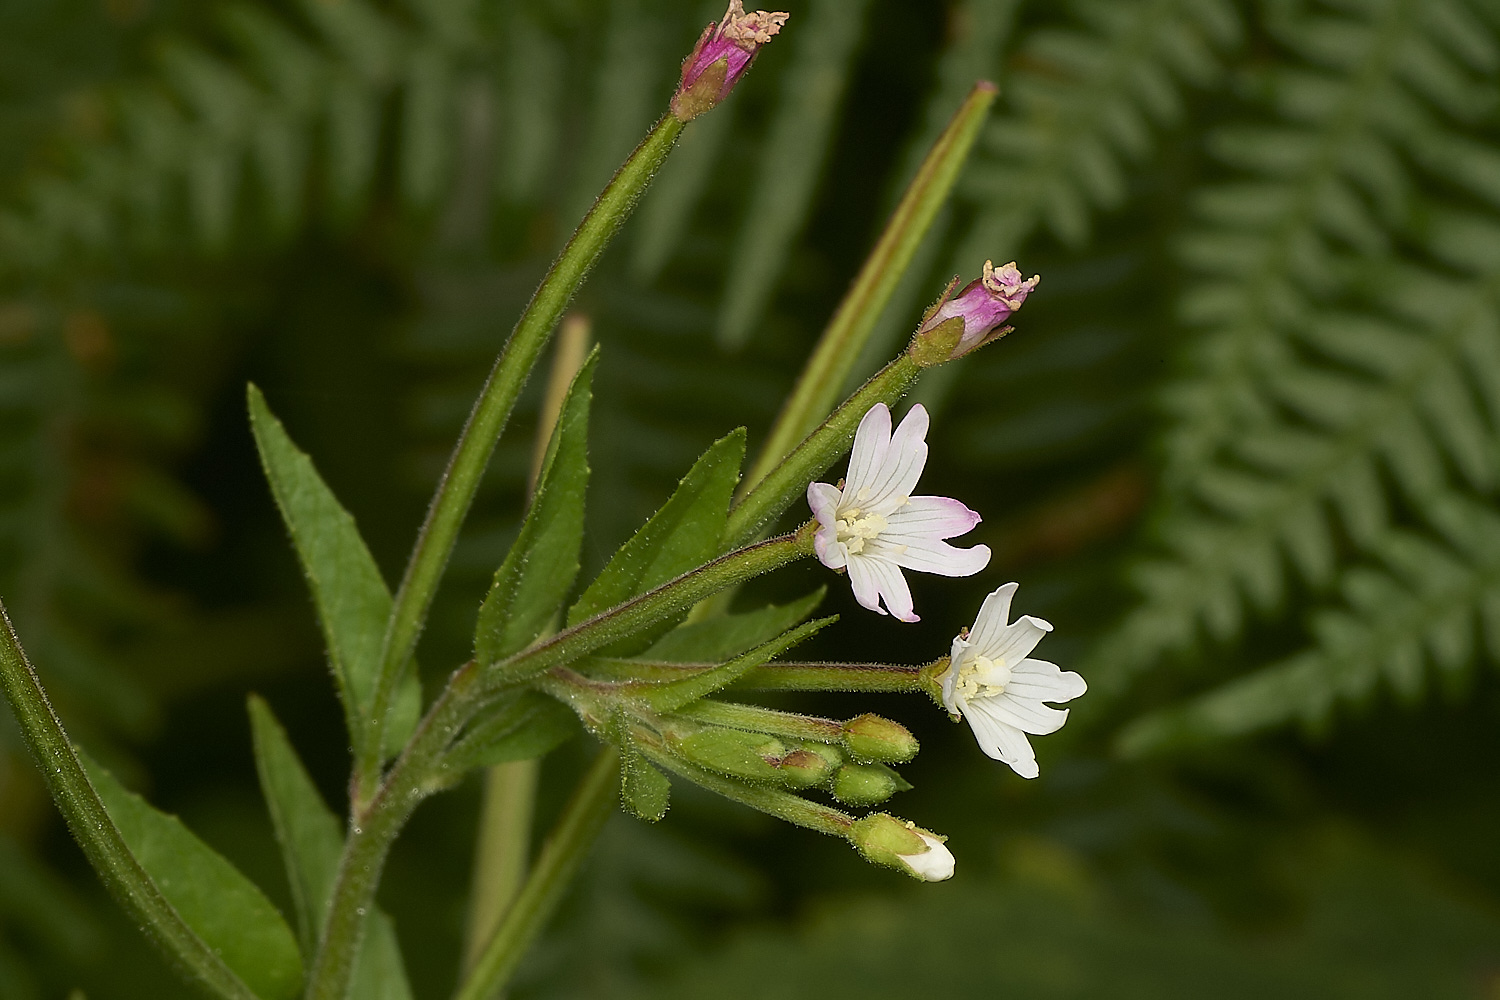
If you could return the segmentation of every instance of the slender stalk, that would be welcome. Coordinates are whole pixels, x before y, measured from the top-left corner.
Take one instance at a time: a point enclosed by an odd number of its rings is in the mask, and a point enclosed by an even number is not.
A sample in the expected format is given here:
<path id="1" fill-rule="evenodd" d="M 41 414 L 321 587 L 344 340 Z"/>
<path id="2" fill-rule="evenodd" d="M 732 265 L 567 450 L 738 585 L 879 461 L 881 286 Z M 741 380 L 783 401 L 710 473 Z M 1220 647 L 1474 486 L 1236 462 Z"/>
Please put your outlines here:
<path id="1" fill-rule="evenodd" d="M 486 680 L 491 687 L 512 684 L 532 678 L 552 667 L 577 660 L 662 618 L 687 611 L 697 602 L 721 590 L 777 568 L 793 560 L 812 554 L 814 522 L 808 522 L 795 532 L 734 551 L 631 600 L 599 614 L 495 665 Z"/>
<path id="2" fill-rule="evenodd" d="M 762 533 L 779 516 L 804 495 L 808 482 L 828 469 L 849 449 L 859 422 L 870 408 L 881 401 L 892 405 L 907 391 L 924 369 L 904 352 L 865 383 L 764 477 L 730 512 L 725 537 L 725 547 L 742 546 Z"/>
<path id="3" fill-rule="evenodd" d="M 832 409 L 852 367 L 959 175 L 998 90 L 992 82 L 979 81 L 934 143 L 822 335 L 741 488 L 743 494 L 758 485 Z"/>
<path id="4" fill-rule="evenodd" d="M 338 872 L 305 994 L 307 1000 L 346 1000 L 362 934 L 391 845 L 419 802 L 434 790 L 431 779 L 448 744 L 477 704 L 474 696 L 478 673 L 473 661 L 456 671 L 367 805 L 353 811 Z"/>
<path id="5" fill-rule="evenodd" d="M 730 703 L 709 699 L 704 699 L 677 710 L 674 714 L 715 725 L 833 744 L 841 742 L 844 735 L 843 724 L 836 720 L 789 713 L 757 706 Z"/>
<path id="6" fill-rule="evenodd" d="M 935 665 L 901 665 L 849 662 L 805 662 L 779 661 L 752 669 L 724 689 L 730 691 L 777 690 L 909 693 L 927 690 Z M 714 663 L 652 662 L 636 660 L 622 661 L 600 659 L 588 662 L 587 673 L 590 679 L 602 681 L 673 681 L 716 668 Z"/>
<path id="7" fill-rule="evenodd" d="M 24 738 L 61 813 L 92 867 L 97 871 L 113 896 L 175 965 L 193 981 L 216 995 L 234 1000 L 256 1000 L 255 995 L 185 922 L 134 856 L 87 777 L 69 739 L 38 678 L 21 647 L 5 609 L 0 604 L 0 682 Z"/>
<path id="8" fill-rule="evenodd" d="M 489 1000 L 503 988 L 525 952 L 550 917 L 611 812 L 616 799 L 620 775 L 619 755 L 613 747 L 605 747 L 593 761 L 543 846 L 533 871 L 456 994 L 453 1000 Z"/>
<path id="9" fill-rule="evenodd" d="M 381 668 L 368 727 L 357 751 L 354 787 L 356 807 L 364 803 L 378 781 L 385 724 L 396 685 L 408 665 L 442 575 L 496 443 L 531 370 L 567 304 L 603 250 L 628 215 L 673 146 L 683 124 L 667 114 L 652 129 L 600 195 L 532 297 L 499 356 L 467 422 L 432 501 L 395 599 L 383 644 Z"/>

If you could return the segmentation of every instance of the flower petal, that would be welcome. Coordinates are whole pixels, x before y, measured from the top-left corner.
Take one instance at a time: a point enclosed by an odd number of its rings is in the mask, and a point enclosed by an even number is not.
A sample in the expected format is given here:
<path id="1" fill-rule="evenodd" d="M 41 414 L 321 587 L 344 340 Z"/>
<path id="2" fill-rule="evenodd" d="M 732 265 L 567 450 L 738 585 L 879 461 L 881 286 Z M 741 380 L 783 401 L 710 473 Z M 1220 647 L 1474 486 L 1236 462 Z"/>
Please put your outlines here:
<path id="1" fill-rule="evenodd" d="M 838 488 L 829 484 L 814 481 L 807 487 L 807 497 L 811 510 L 821 526 L 833 527 L 837 519 L 837 509 L 842 494 Z"/>
<path id="2" fill-rule="evenodd" d="M 1032 652 L 1041 640 L 1053 628 L 1047 621 L 1031 616 L 1022 616 L 1001 631 L 992 643 L 987 645 L 976 642 L 972 634 L 969 639 L 979 650 L 981 654 L 996 660 L 1002 660 L 1010 665 L 1018 664 Z"/>
<path id="3" fill-rule="evenodd" d="M 847 569 L 853 593 L 858 603 L 865 608 L 880 614 L 888 614 L 880 604 L 880 596 L 879 581 L 873 568 L 876 561 L 863 555 L 848 557 Z"/>
<path id="4" fill-rule="evenodd" d="M 846 568 L 848 560 L 847 546 L 837 541 L 837 529 L 832 526 L 820 526 L 814 534 L 814 548 L 819 561 L 828 568 L 836 570 Z"/>
<path id="5" fill-rule="evenodd" d="M 942 881 L 952 877 L 955 867 L 955 859 L 942 840 L 918 830 L 918 834 L 927 846 L 927 850 L 918 854 L 897 855 L 915 874 L 927 881 Z"/>
<path id="6" fill-rule="evenodd" d="M 890 614 L 902 621 L 912 623 L 920 620 L 913 610 L 913 602 L 909 588 L 898 566 L 888 558 L 870 554 L 868 543 L 865 551 L 858 554 L 850 554 L 849 567 L 852 582 L 856 566 L 874 585 Z M 871 607 L 861 599 L 860 604 Z M 858 589 L 855 597 L 859 598 Z"/>
<path id="7" fill-rule="evenodd" d="M 985 544 L 961 549 L 937 539 L 912 540 L 903 550 L 891 557 L 897 565 L 914 570 L 950 577 L 963 577 L 976 574 L 987 566 L 991 557 L 991 550 Z M 879 540 L 886 540 L 883 534 Z"/>
<path id="8" fill-rule="evenodd" d="M 928 447 L 924 440 L 929 426 L 929 418 L 924 406 L 916 403 L 896 429 L 876 476 L 864 483 L 859 498 L 859 506 L 885 514 L 895 510 L 910 497 L 923 471 L 928 455 Z"/>
<path id="9" fill-rule="evenodd" d="M 963 706 L 963 714 L 970 725 L 982 750 L 990 757 L 1008 764 L 1018 775 L 1028 778 L 1036 778 L 1039 772 L 1034 753 L 1024 733 L 988 712 L 989 706 L 981 700 Z"/>
<path id="10" fill-rule="evenodd" d="M 905 504 L 886 515 L 887 527 L 882 536 L 905 542 L 907 536 L 946 539 L 966 533 L 982 520 L 978 513 L 970 509 L 960 501 L 951 498 L 931 496 L 914 496 Z"/>
<path id="11" fill-rule="evenodd" d="M 1063 671 L 1055 663 L 1028 658 L 1012 666 L 1012 678 L 1007 687 L 1007 692 L 1023 698 L 1048 702 L 1065 702 L 1081 696 L 1087 689 L 1086 681 L 1077 673 L 1072 671 Z"/>
<path id="12" fill-rule="evenodd" d="M 1058 731 L 1067 721 L 1069 710 L 1050 707 L 1040 701 L 1014 696 L 1008 685 L 1003 694 L 975 699 L 969 703 L 971 708 L 982 703 L 987 713 L 994 718 L 1023 732 L 1035 735 L 1046 735 Z"/>
<path id="13" fill-rule="evenodd" d="M 843 496 L 850 499 L 863 490 L 867 490 L 879 474 L 890 448 L 891 436 L 891 414 L 886 404 L 878 403 L 867 412 L 858 426 L 852 447 Z"/>
<path id="14" fill-rule="evenodd" d="M 977 615 L 973 628 L 968 637 L 969 644 L 986 648 L 995 646 L 1001 633 L 1007 625 L 1012 598 L 1018 587 L 1018 583 L 1012 582 L 1004 585 L 992 592 L 984 601 Z"/>

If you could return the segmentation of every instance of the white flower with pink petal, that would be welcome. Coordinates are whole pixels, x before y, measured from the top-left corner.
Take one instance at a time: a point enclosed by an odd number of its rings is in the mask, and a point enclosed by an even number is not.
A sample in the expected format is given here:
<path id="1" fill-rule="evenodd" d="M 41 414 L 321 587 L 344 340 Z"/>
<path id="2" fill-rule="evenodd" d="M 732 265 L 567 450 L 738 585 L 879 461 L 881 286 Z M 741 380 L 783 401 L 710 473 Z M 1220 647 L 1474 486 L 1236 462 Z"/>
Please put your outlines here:
<path id="1" fill-rule="evenodd" d="M 919 621 L 902 568 L 953 577 L 974 575 L 988 564 L 991 552 L 984 544 L 961 550 L 944 540 L 966 533 L 982 519 L 957 499 L 911 495 L 927 461 L 928 414 L 921 404 L 914 405 L 892 435 L 890 409 L 882 402 L 866 412 L 855 434 L 847 475 L 841 487 L 815 482 L 808 486 L 808 501 L 819 525 L 814 542 L 819 560 L 830 568 L 847 570 L 856 600 L 865 608 L 909 622 Z"/>
<path id="2" fill-rule="evenodd" d="M 1068 719 L 1068 710 L 1049 707 L 1045 702 L 1066 702 L 1084 694 L 1088 686 L 1077 672 L 1063 671 L 1055 664 L 1028 656 L 1053 626 L 1041 619 L 1026 615 L 1008 624 L 1010 605 L 1018 584 L 1010 582 L 990 594 L 981 607 L 973 627 L 953 640 L 949 667 L 939 678 L 943 703 L 950 713 L 967 721 L 986 755 L 1006 763 L 1020 776 L 1034 779 L 1040 772 L 1027 735 L 1045 735 L 1059 730 Z"/>

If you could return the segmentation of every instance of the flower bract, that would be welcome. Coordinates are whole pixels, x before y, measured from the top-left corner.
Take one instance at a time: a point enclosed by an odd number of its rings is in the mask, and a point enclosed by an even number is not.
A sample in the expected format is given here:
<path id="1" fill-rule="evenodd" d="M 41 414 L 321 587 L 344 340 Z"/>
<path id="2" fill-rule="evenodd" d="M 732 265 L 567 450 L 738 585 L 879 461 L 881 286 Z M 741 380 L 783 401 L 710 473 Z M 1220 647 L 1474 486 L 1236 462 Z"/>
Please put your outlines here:
<path id="1" fill-rule="evenodd" d="M 1027 735 L 1044 735 L 1060 729 L 1067 719 L 1069 710 L 1050 707 L 1046 703 L 1065 702 L 1084 694 L 1088 686 L 1077 672 L 1063 671 L 1055 664 L 1028 656 L 1052 627 L 1048 622 L 1028 615 L 1008 623 L 1011 600 L 1019 585 L 1009 582 L 986 597 L 972 629 L 954 639 L 947 671 L 939 679 L 945 708 L 968 722 L 986 755 L 1005 762 L 1020 776 L 1033 779 L 1040 772 Z"/>
<path id="2" fill-rule="evenodd" d="M 924 468 L 928 452 L 925 437 L 930 421 L 923 405 L 915 405 L 892 434 L 890 409 L 882 402 L 866 412 L 855 434 L 847 476 L 841 487 L 815 482 L 808 486 L 808 501 L 819 525 L 814 541 L 818 557 L 828 568 L 847 570 L 855 597 L 863 607 L 909 622 L 919 621 L 902 568 L 954 577 L 969 576 L 982 570 L 990 560 L 990 549 L 982 544 L 962 550 L 944 540 L 966 533 L 982 519 L 957 499 L 911 495 Z"/>

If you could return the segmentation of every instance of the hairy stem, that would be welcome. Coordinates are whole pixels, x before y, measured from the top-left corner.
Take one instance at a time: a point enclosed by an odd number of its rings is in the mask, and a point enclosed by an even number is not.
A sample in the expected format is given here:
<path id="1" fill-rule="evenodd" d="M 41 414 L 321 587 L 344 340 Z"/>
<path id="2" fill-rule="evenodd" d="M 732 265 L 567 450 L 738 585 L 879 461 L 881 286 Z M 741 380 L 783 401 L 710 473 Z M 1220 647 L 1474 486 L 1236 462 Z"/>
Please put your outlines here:
<path id="1" fill-rule="evenodd" d="M 200 986 L 229 1000 L 255 1000 L 255 994 L 184 921 L 133 855 L 93 787 L 16 636 L 6 611 L 0 604 L 0 686 L 10 704 L 23 737 L 38 766 L 52 796 L 82 850 L 113 896 L 175 965 Z"/>
<path id="2" fill-rule="evenodd" d="M 441 761 L 442 754 L 474 708 L 478 670 L 473 662 L 456 671 L 367 805 L 353 810 L 338 873 L 305 993 L 307 1000 L 346 1000 L 362 933 L 391 846 L 418 803 L 434 790 L 432 777 Z"/>
<path id="3" fill-rule="evenodd" d="M 503 988 L 525 952 L 550 917 L 611 812 L 618 793 L 621 763 L 614 747 L 604 747 L 588 769 L 543 846 L 531 874 L 481 953 L 471 972 L 456 992 L 453 1000 L 489 1000 Z"/>
<path id="4" fill-rule="evenodd" d="M 529 374 L 567 304 L 596 260 L 628 215 L 673 146 L 683 124 L 669 114 L 655 125 L 600 195 L 532 297 L 501 352 L 465 426 L 431 504 L 396 595 L 383 644 L 381 667 L 369 725 L 358 748 L 354 786 L 356 807 L 363 804 L 378 782 L 384 729 L 395 688 L 412 655 L 446 564 L 495 446 Z"/>

